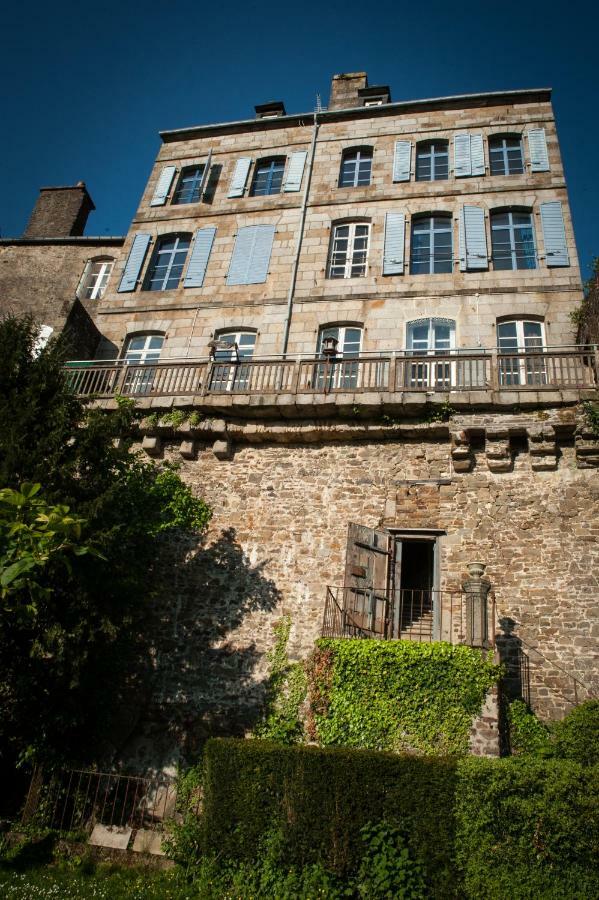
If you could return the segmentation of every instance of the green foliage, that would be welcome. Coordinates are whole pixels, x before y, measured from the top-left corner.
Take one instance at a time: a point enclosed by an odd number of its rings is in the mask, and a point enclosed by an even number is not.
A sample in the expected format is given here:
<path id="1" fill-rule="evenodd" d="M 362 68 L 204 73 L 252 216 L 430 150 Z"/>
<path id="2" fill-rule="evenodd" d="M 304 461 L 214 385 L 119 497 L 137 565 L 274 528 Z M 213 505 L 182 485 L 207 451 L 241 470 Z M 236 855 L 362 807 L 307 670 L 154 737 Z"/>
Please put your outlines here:
<path id="1" fill-rule="evenodd" d="M 455 808 L 457 822 L 456 861 L 461 872 L 466 896 L 488 900 L 550 898 L 599 897 L 597 859 L 599 815 L 599 770 L 582 767 L 573 762 L 530 758 L 501 760 L 470 759 L 459 762 L 459 784 Z"/>
<path id="2" fill-rule="evenodd" d="M 551 735 L 549 729 L 540 721 L 523 701 L 516 700 L 510 703 L 507 714 L 510 738 L 510 747 L 513 755 L 534 755 L 547 756 L 551 755 Z"/>
<path id="3" fill-rule="evenodd" d="M 446 753 L 460 754 L 467 752 L 469 732 L 473 717 L 479 713 L 486 693 L 499 677 L 500 669 L 478 651 L 469 647 L 438 642 L 429 644 L 401 641 L 322 639 L 318 643 L 308 670 L 311 735 L 323 745 L 339 745 L 391 751 L 409 750 L 427 754 Z"/>
<path id="4" fill-rule="evenodd" d="M 291 626 L 291 618 L 285 615 L 274 625 L 275 643 L 268 655 L 270 670 L 265 713 L 261 723 L 255 728 L 255 737 L 287 744 L 298 743 L 303 737 L 303 727 L 300 717 L 300 708 L 305 699 L 307 691 L 307 678 L 301 663 L 290 663 L 287 654 L 287 647 Z"/>
<path id="5" fill-rule="evenodd" d="M 589 700 L 572 709 L 565 718 L 554 726 L 554 744 L 555 754 L 558 758 L 569 759 L 579 763 L 584 766 L 591 766 L 599 764 L 599 700 Z"/>
<path id="6" fill-rule="evenodd" d="M 205 418 L 202 414 L 197 411 L 193 411 L 189 416 L 188 422 L 192 428 L 197 428 Z"/>
<path id="7" fill-rule="evenodd" d="M 187 868 L 195 864 L 200 855 L 201 849 L 202 829 L 198 813 L 201 801 L 202 775 L 200 767 L 192 767 L 185 771 L 179 772 L 176 785 L 177 793 L 177 816 L 167 823 L 167 830 L 163 845 L 166 855 L 181 865 Z"/>
<path id="8" fill-rule="evenodd" d="M 211 512 L 182 482 L 173 467 L 158 467 L 131 451 L 139 415 L 130 399 L 120 397 L 114 412 L 88 407 L 70 393 L 62 366 L 68 349 L 54 340 L 34 356 L 37 327 L 32 320 L 9 318 L 0 321 L 0 485 L 22 494 L 21 484 L 42 485 L 40 492 L 20 502 L 22 520 L 6 526 L 9 493 L 3 493 L 1 537 L 5 582 L 11 561 L 22 562 L 21 581 L 11 580 L 11 604 L 24 608 L 31 603 L 31 591 L 25 575 L 26 542 L 37 561 L 27 572 L 36 579 L 36 615 L 16 618 L 5 604 L 0 611 L 0 765 L 10 766 L 23 759 L 90 763 L 110 735 L 111 722 L 124 704 L 136 709 L 150 665 L 146 638 L 149 600 L 159 588 L 157 570 L 165 536 L 182 529 L 200 534 Z M 84 541 L 76 533 L 85 527 Z"/>
<path id="9" fill-rule="evenodd" d="M 585 420 L 585 424 L 594 435 L 599 437 L 599 404 L 596 404 L 590 401 L 583 401 L 582 404 L 583 415 Z"/>
<path id="10" fill-rule="evenodd" d="M 181 426 L 188 418 L 188 414 L 182 410 L 176 409 L 162 415 L 160 419 L 161 424 L 170 425 L 175 429 Z"/>
<path id="11" fill-rule="evenodd" d="M 359 831 L 367 848 L 361 861 L 358 873 L 358 888 L 360 897 L 366 900 L 422 900 L 427 896 L 422 865 L 412 858 L 404 837 L 397 827 L 387 822 L 374 823 L 369 823 Z"/>
<path id="12" fill-rule="evenodd" d="M 592 264 L 592 277 L 586 281 L 584 288 L 584 294 L 581 306 L 570 314 L 571 321 L 578 327 L 577 338 L 578 343 L 585 344 L 599 343 L 599 257 L 595 257 Z"/>
<path id="13" fill-rule="evenodd" d="M 449 403 L 450 402 L 446 401 L 439 405 L 428 407 L 425 413 L 425 421 L 431 423 L 442 423 L 449 422 L 452 416 L 455 415 L 456 411 Z"/>

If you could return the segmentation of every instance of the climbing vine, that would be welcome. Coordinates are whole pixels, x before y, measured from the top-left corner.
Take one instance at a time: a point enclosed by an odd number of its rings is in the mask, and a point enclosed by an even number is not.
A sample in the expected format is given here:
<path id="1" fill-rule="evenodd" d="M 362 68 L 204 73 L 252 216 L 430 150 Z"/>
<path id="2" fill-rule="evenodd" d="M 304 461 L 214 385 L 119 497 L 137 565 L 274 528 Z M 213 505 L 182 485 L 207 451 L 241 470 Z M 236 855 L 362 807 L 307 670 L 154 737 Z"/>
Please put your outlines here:
<path id="1" fill-rule="evenodd" d="M 307 681 L 303 665 L 299 662 L 293 663 L 288 659 L 287 648 L 291 626 L 291 618 L 285 615 L 274 625 L 275 643 L 269 654 L 270 671 L 265 712 L 262 720 L 255 730 L 255 736 L 285 744 L 299 743 L 303 738 L 304 730 L 300 715 L 300 709 L 305 699 L 307 691 Z"/>

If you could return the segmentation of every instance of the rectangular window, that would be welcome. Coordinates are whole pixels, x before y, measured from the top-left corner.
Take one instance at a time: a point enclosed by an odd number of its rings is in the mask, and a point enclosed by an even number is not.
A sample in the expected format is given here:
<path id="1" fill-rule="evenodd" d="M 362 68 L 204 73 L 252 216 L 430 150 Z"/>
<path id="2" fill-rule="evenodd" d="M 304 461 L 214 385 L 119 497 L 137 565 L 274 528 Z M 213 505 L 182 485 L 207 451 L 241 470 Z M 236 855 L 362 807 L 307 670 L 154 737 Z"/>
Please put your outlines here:
<path id="1" fill-rule="evenodd" d="M 197 202 L 201 199 L 201 194 L 203 178 L 205 167 L 203 164 L 198 166 L 186 167 L 182 171 L 172 202 L 174 204 L 187 204 Z"/>
<path id="2" fill-rule="evenodd" d="M 369 236 L 369 224 L 355 223 L 342 224 L 334 227 L 328 278 L 346 278 L 361 277 L 366 274 Z"/>
<path id="3" fill-rule="evenodd" d="M 339 187 L 349 187 L 366 186 L 370 184 L 371 179 L 372 157 L 372 150 L 368 148 L 363 148 L 356 150 L 349 150 L 344 152 L 342 159 L 339 181 Z"/>

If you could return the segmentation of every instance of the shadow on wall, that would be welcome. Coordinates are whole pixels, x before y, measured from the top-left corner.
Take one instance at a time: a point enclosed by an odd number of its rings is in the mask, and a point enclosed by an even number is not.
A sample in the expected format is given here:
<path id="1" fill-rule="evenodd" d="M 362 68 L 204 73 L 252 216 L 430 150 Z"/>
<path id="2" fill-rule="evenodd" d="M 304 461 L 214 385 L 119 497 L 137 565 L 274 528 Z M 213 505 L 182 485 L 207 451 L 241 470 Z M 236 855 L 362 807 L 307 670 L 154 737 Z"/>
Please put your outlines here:
<path id="1" fill-rule="evenodd" d="M 157 568 L 159 579 L 146 635 L 154 661 L 154 671 L 147 703 L 138 716 L 132 713 L 128 738 L 120 741 L 119 757 L 128 769 L 168 768 L 183 760 L 196 760 L 203 742 L 210 736 L 240 736 L 255 724 L 263 706 L 268 674 L 261 666 L 271 638 L 272 619 L 256 616 L 255 622 L 244 621 L 253 614 L 273 612 L 282 597 L 274 582 L 262 574 L 267 561 L 252 566 L 236 538 L 235 529 L 227 529 L 215 541 L 204 548 L 186 534 L 170 542 Z M 245 623 L 244 635 L 230 635 Z"/>

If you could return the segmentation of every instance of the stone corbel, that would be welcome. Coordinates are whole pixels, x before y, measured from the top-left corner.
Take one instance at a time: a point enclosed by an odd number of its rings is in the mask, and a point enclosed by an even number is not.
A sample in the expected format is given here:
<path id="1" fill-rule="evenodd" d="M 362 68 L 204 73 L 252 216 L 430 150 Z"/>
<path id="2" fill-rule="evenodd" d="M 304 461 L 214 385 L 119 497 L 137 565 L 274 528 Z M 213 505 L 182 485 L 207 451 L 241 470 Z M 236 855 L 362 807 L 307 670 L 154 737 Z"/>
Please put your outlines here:
<path id="1" fill-rule="evenodd" d="M 558 460 L 557 453 L 556 437 L 554 429 L 550 426 L 531 426 L 527 428 L 528 444 L 532 471 L 550 471 L 556 469 Z"/>
<path id="2" fill-rule="evenodd" d="M 468 436 L 465 431 L 451 432 L 451 454 L 453 465 L 454 472 L 469 472 L 473 464 L 473 457 Z"/>
<path id="3" fill-rule="evenodd" d="M 142 441 L 142 449 L 150 456 L 159 456 L 162 451 L 162 441 L 160 437 L 151 435 L 144 435 Z"/>
<path id="4" fill-rule="evenodd" d="M 512 456 L 509 436 L 509 432 L 507 428 L 487 428 L 486 435 L 485 450 L 488 468 L 493 472 L 506 472 L 511 470 L 512 466 Z"/>
<path id="5" fill-rule="evenodd" d="M 595 468 L 599 467 L 599 439 L 593 432 L 586 428 L 582 428 L 577 431 L 575 438 L 575 445 L 576 463 L 578 468 Z"/>

